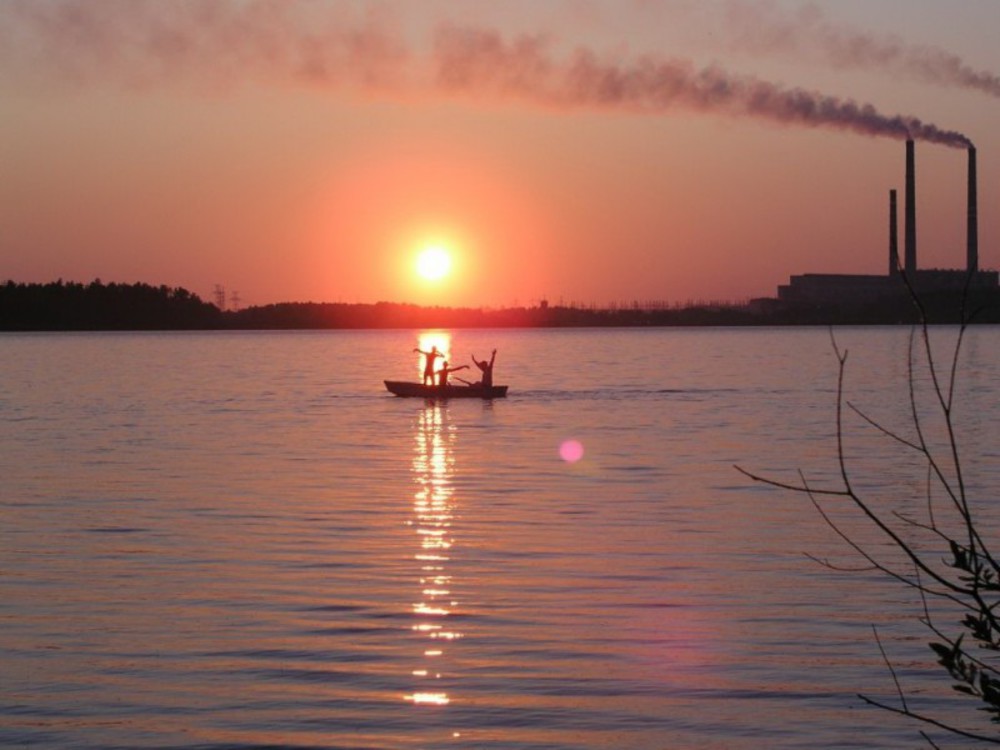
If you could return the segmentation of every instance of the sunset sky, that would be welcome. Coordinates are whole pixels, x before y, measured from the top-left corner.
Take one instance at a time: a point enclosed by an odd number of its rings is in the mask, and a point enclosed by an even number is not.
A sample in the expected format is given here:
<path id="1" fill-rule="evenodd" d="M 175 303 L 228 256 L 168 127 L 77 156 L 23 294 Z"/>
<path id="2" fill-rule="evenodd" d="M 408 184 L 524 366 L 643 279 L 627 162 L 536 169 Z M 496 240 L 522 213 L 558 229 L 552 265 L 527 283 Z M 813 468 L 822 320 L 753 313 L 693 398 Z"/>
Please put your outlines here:
<path id="1" fill-rule="evenodd" d="M 556 0 L 351 2 L 94 0 L 0 0 L 0 280 L 141 282 L 182 286 L 209 300 L 216 283 L 239 292 L 243 305 L 282 301 L 403 302 L 487 306 L 560 302 L 735 300 L 772 295 L 791 273 L 883 273 L 887 263 L 888 189 L 903 189 L 905 130 L 917 135 L 918 262 L 922 268 L 964 265 L 966 141 L 978 148 L 981 267 L 1000 266 L 1000 3 L 995 0 L 841 0 L 811 3 L 745 0 Z M 451 253 L 451 271 L 433 280 L 416 273 L 416 255 L 430 245 Z"/>

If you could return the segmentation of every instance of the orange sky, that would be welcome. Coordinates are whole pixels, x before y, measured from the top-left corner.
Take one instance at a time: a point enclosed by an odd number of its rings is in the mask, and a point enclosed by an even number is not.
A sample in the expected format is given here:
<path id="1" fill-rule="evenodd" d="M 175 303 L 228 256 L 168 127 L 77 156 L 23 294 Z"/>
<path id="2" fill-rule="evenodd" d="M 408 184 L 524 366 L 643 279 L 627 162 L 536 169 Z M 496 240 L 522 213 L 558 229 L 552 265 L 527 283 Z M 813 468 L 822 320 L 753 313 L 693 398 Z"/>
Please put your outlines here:
<path id="1" fill-rule="evenodd" d="M 742 0 L 611 3 L 583 0 L 487 2 L 292 2 L 265 0 L 201 2 L 0 0 L 0 279 L 146 282 L 185 287 L 208 299 L 216 283 L 238 291 L 244 305 L 284 301 L 407 302 L 489 306 L 552 302 L 730 299 L 769 295 L 794 272 L 882 273 L 886 266 L 888 189 L 902 189 L 904 149 L 890 118 L 898 114 L 965 135 L 978 147 L 981 266 L 1000 265 L 1000 67 L 1000 4 L 992 0 L 945 1 L 843 0 L 811 4 Z M 964 263 L 965 151 L 920 140 L 917 147 L 919 264 L 923 267 L 959 267 Z M 422 282 L 412 269 L 416 252 L 429 241 L 453 248 L 453 273 L 438 283 Z M 879 118 L 851 103 L 872 105 Z"/>

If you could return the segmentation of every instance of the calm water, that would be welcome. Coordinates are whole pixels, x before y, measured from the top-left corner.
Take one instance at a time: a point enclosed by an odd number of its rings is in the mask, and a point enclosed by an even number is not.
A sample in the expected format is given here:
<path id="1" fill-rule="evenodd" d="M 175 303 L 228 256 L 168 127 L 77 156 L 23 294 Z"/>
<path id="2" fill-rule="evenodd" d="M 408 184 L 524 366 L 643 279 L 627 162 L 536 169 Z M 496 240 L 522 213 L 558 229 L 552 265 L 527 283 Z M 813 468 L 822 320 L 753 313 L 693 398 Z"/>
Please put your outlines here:
<path id="1" fill-rule="evenodd" d="M 0 747 L 59 747 L 590 748 L 900 748 L 918 745 L 915 725 L 863 705 L 855 693 L 893 698 L 893 684 L 871 635 L 875 623 L 904 683 L 919 705 L 946 712 L 953 698 L 934 680 L 913 595 L 869 573 L 836 573 L 804 558 L 803 552 L 847 562 L 846 550 L 803 497 L 750 484 L 732 464 L 793 481 L 798 467 L 820 483 L 834 476 L 836 364 L 827 330 L 457 331 L 449 337 L 455 362 L 499 348 L 496 381 L 512 386 L 506 401 L 432 404 L 387 395 L 381 379 L 417 379 L 419 332 L 0 335 Z M 964 349 L 958 414 L 969 482 L 976 496 L 994 500 L 999 483 L 1000 329 L 974 329 Z M 845 329 L 836 336 L 850 351 L 847 394 L 879 418 L 906 428 L 906 329 Z M 861 487 L 899 504 L 922 506 L 923 471 L 852 419 L 848 449 Z M 583 444 L 582 460 L 563 461 L 559 447 L 570 438 Z M 944 346 L 954 331 L 936 331 Z"/>

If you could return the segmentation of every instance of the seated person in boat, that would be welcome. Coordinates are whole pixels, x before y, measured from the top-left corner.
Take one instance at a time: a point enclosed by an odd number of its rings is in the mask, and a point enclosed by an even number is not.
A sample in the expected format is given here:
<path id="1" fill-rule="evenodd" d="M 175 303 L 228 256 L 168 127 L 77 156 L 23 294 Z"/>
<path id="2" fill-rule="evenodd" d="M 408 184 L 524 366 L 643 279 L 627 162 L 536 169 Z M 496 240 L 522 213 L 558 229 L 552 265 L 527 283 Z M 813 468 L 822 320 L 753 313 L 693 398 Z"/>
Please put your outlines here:
<path id="1" fill-rule="evenodd" d="M 484 388 L 491 388 L 493 385 L 493 369 L 496 353 L 495 348 L 488 363 L 485 359 L 481 361 L 477 360 L 472 354 L 472 360 L 476 366 L 482 371 L 482 377 L 479 384 Z"/>
<path id="2" fill-rule="evenodd" d="M 467 365 L 458 366 L 453 368 L 449 367 L 448 361 L 444 361 L 441 369 L 437 371 L 438 377 L 438 385 L 443 387 L 448 385 L 448 378 L 450 373 L 464 369 L 470 369 Z"/>

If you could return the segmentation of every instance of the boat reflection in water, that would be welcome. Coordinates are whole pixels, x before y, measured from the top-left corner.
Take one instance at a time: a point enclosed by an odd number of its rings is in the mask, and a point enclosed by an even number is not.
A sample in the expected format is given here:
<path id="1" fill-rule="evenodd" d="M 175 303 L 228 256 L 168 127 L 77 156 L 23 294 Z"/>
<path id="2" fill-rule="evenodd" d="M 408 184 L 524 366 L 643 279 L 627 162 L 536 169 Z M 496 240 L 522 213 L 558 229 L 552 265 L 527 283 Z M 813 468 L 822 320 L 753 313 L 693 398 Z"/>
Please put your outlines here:
<path id="1" fill-rule="evenodd" d="M 447 406 L 429 403 L 418 415 L 415 449 L 412 466 L 414 478 L 418 486 L 414 497 L 413 516 L 410 523 L 416 534 L 417 548 L 414 556 L 419 584 L 419 596 L 412 606 L 415 622 L 411 628 L 422 637 L 422 650 L 419 663 L 411 673 L 418 680 L 413 693 L 404 697 L 416 704 L 447 705 L 451 699 L 444 685 L 451 681 L 445 671 L 448 650 L 453 641 L 462 637 L 462 633 L 455 631 L 449 620 L 458 603 L 453 597 L 449 563 L 452 545 L 452 524 L 454 516 L 453 458 L 452 451 L 454 432 L 447 419 Z"/>

